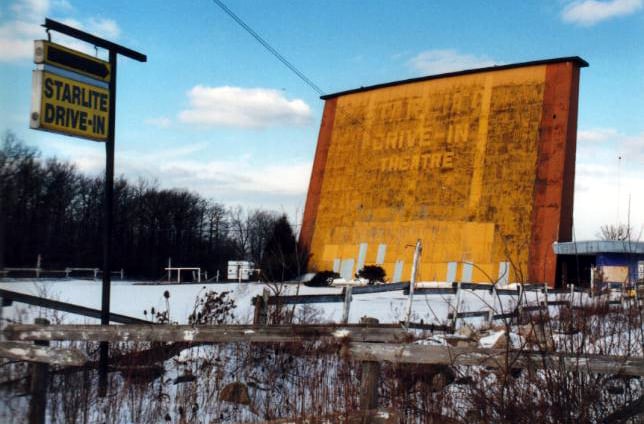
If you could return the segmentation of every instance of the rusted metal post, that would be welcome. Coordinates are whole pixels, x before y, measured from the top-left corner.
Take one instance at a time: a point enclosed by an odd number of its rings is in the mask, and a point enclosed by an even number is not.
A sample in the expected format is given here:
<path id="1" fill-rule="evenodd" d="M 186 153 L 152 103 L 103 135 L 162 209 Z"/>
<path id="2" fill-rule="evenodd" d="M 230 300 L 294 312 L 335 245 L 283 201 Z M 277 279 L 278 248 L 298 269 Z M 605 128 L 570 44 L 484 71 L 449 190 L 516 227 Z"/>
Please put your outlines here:
<path id="1" fill-rule="evenodd" d="M 31 366 L 31 375 L 30 388 L 31 398 L 29 408 L 29 424 L 45 424 L 47 400 L 46 396 L 47 392 L 48 376 L 48 364 L 42 363 L 33 363 Z M 49 321 L 43 318 L 36 318 L 34 324 L 43 325 L 49 325 Z M 49 341 L 35 341 L 34 344 L 44 346 L 49 346 Z"/>
<path id="2" fill-rule="evenodd" d="M 380 363 L 376 361 L 362 361 L 362 372 L 360 386 L 360 408 L 361 412 L 364 412 L 378 408 L 378 390 L 380 375 Z M 379 322 L 377 319 L 369 317 L 362 317 L 360 323 L 365 324 L 376 324 Z M 366 418 L 367 423 L 371 422 L 370 418 Z"/>

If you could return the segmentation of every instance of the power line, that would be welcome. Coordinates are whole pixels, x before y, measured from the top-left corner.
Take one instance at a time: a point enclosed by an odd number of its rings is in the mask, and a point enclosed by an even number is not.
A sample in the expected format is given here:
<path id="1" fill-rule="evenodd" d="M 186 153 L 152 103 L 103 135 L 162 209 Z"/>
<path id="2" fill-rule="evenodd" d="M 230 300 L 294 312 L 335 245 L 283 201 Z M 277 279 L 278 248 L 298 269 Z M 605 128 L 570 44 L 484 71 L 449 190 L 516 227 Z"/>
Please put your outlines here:
<path id="1" fill-rule="evenodd" d="M 220 0 L 212 0 L 217 5 L 236 22 L 281 62 L 299 77 L 304 82 L 320 95 L 324 95 L 324 92 L 313 82 L 296 67 L 283 56 L 238 16 L 233 12 Z"/>

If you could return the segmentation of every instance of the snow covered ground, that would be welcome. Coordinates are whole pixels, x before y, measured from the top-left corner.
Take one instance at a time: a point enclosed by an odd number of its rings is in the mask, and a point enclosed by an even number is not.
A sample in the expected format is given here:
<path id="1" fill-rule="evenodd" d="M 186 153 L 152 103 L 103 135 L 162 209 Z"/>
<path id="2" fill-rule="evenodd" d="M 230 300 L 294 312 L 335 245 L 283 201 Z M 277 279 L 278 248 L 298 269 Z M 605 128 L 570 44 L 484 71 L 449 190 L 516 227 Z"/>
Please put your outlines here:
<path id="1" fill-rule="evenodd" d="M 111 312 L 142 319 L 149 319 L 151 307 L 163 312 L 169 306 L 171 322 L 186 323 L 198 297 L 208 290 L 219 292 L 228 291 L 236 303 L 235 316 L 239 324 L 252 322 L 253 310 L 251 298 L 261 294 L 266 285 L 258 282 L 240 283 L 174 284 L 155 285 L 116 280 L 112 282 L 111 295 Z M 0 281 L 0 288 L 99 309 L 101 304 L 101 281 L 73 279 L 65 280 L 55 279 L 21 280 Z M 391 323 L 405 320 L 406 316 L 408 296 L 401 291 L 353 295 L 349 317 L 351 323 L 359 322 L 361 316 L 375 317 L 383 323 Z M 447 322 L 447 313 L 453 310 L 455 299 L 454 294 L 414 294 L 412 322 L 441 323 Z M 493 307 L 496 313 L 507 312 L 517 303 L 516 296 L 504 296 L 494 299 L 490 292 L 484 291 L 463 290 L 459 311 L 486 311 Z M 322 322 L 341 321 L 343 303 L 325 303 L 296 307 L 300 309 L 308 308 L 307 314 L 313 314 Z M 13 306 L 3 308 L 3 317 L 24 322 L 30 322 L 39 315 L 50 316 L 52 312 L 14 302 Z M 340 294 L 342 289 L 337 287 L 308 287 L 300 284 L 299 294 Z M 56 321 L 67 323 L 97 323 L 95 319 L 64 313 L 56 313 Z M 284 285 L 281 295 L 296 294 L 297 285 Z M 530 291 L 526 294 L 528 303 L 536 301 L 536 293 Z M 164 296 L 166 290 L 170 295 L 167 306 Z M 475 324 L 482 318 L 467 319 Z M 143 310 L 148 312 L 147 318 Z"/>

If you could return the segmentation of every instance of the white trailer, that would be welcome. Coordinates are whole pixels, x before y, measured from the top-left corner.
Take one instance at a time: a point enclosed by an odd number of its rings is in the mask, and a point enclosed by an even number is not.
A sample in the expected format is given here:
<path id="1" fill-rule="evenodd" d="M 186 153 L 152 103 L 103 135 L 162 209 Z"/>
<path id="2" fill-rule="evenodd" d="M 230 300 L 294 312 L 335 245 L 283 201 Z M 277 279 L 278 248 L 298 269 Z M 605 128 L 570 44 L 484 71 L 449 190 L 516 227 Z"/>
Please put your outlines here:
<path id="1" fill-rule="evenodd" d="M 227 270 L 228 268 L 227 276 L 228 280 L 247 281 L 249 280 L 253 272 L 256 271 L 254 262 L 249 261 L 228 261 Z"/>

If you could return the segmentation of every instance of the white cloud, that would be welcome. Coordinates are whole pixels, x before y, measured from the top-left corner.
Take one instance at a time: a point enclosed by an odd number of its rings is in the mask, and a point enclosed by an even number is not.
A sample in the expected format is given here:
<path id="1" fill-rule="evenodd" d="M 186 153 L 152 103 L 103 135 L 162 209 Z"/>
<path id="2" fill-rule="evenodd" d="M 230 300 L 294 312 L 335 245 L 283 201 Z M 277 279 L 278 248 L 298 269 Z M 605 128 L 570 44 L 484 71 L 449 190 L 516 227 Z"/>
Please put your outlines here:
<path id="1" fill-rule="evenodd" d="M 577 138 L 578 142 L 584 143 L 589 142 L 593 143 L 610 141 L 614 141 L 615 139 L 620 137 L 619 133 L 616 129 L 610 128 L 591 128 L 593 129 L 579 130 L 577 134 Z"/>
<path id="2" fill-rule="evenodd" d="M 213 160 L 203 160 L 198 157 L 209 146 L 204 143 L 195 143 L 176 148 L 169 148 L 147 151 L 117 149 L 115 161 L 115 175 L 124 175 L 132 182 L 141 177 L 151 181 L 158 181 L 163 188 L 182 188 L 197 192 L 207 198 L 212 198 L 231 206 L 238 204 L 253 207 L 268 207 L 278 209 L 285 206 L 289 213 L 302 206 L 308 187 L 312 164 L 310 160 L 291 160 L 278 164 L 261 161 L 254 161 L 251 156 L 229 157 Z M 47 139 L 42 142 L 61 159 L 73 161 L 79 170 L 90 175 L 102 175 L 105 166 L 104 149 L 102 143 L 91 143 L 80 141 L 71 143 L 67 140 Z"/>
<path id="3" fill-rule="evenodd" d="M 640 195 L 644 186 L 644 133 L 637 135 L 627 135 L 613 128 L 582 129 L 578 133 L 578 141 L 575 189 L 575 226 L 577 239 L 591 239 L 595 237 L 601 225 L 609 224 L 626 223 L 629 219 L 628 213 L 630 196 L 630 220 L 635 230 L 639 231 L 644 225 L 644 196 Z"/>
<path id="4" fill-rule="evenodd" d="M 40 26 L 44 21 L 45 16 L 52 14 L 66 14 L 74 11 L 68 0 L 16 0 L 10 8 L 13 15 L 11 19 L 0 24 L 0 62 L 16 62 L 30 60 L 33 56 L 33 40 L 46 38 L 45 30 Z M 117 38 L 120 33 L 120 28 L 114 20 L 102 18 L 91 18 L 81 21 L 69 16 L 65 16 L 57 19 L 65 24 L 94 33 L 100 37 L 111 39 Z M 93 47 L 65 35 L 52 32 L 53 41 L 93 55 L 95 53 Z"/>
<path id="5" fill-rule="evenodd" d="M 587 239 L 594 239 L 602 225 L 624 223 L 630 222 L 637 234 L 644 226 L 644 197 L 640 195 L 644 182 L 644 174 L 636 169 L 626 168 L 619 169 L 617 163 L 600 165 L 599 164 L 577 164 L 575 197 L 574 204 L 574 221 L 576 237 L 580 240 Z"/>
<path id="6" fill-rule="evenodd" d="M 644 167 L 644 133 L 633 135 L 625 134 L 613 128 L 594 128 L 578 130 L 578 158 L 580 157 L 584 160 L 595 162 L 600 161 L 605 161 L 607 157 L 622 157 L 623 162 L 628 166 Z"/>
<path id="7" fill-rule="evenodd" d="M 606 1 L 592 0 L 579 0 L 573 2 L 565 7 L 562 13 L 562 19 L 566 22 L 587 26 L 593 25 L 599 22 L 613 18 L 630 15 L 641 9 L 644 3 L 644 0 L 610 0 Z"/>
<path id="8" fill-rule="evenodd" d="M 12 4 L 11 9 L 15 14 L 25 19 L 33 20 L 34 19 L 39 19 L 46 15 L 50 8 L 50 2 L 47 0 L 22 0 L 16 2 Z"/>
<path id="9" fill-rule="evenodd" d="M 441 50 L 429 50 L 421 52 L 407 62 L 413 69 L 426 74 L 437 74 L 492 66 L 499 63 L 485 56 L 477 56 L 465 53 L 461 53 L 455 50 L 449 49 Z"/>
<path id="10" fill-rule="evenodd" d="M 621 146 L 624 155 L 635 160 L 635 161 L 639 161 L 640 169 L 644 169 L 644 132 L 637 135 L 631 136 L 624 136 Z"/>
<path id="11" fill-rule="evenodd" d="M 120 35 L 121 30 L 117 23 L 113 19 L 95 18 L 89 18 L 87 25 L 87 31 L 98 36 L 102 38 L 111 39 L 117 39 Z"/>
<path id="12" fill-rule="evenodd" d="M 144 121 L 145 124 L 161 128 L 168 128 L 172 125 L 172 121 L 170 118 L 163 116 L 159 117 L 155 117 L 146 119 Z"/>
<path id="13" fill-rule="evenodd" d="M 212 87 L 197 85 L 187 92 L 190 108 L 180 112 L 178 117 L 181 122 L 206 126 L 240 127 L 245 128 L 259 128 L 273 126 L 305 125 L 311 121 L 311 109 L 303 100 L 297 99 L 289 100 L 278 90 L 259 88 L 245 88 L 225 86 L 219 87 Z"/>

